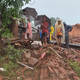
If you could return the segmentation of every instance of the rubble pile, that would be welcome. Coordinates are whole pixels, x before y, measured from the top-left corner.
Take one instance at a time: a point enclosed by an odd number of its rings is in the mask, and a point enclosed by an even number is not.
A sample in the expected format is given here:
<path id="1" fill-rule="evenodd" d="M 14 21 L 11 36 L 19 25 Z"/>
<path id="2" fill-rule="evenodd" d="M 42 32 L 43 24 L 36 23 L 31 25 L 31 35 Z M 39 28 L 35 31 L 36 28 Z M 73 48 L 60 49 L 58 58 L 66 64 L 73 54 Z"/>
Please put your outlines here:
<path id="1" fill-rule="evenodd" d="M 69 42 L 75 44 L 80 44 L 80 37 L 70 36 L 69 38 Z M 52 37 L 53 40 L 56 40 L 54 34 Z"/>
<path id="2" fill-rule="evenodd" d="M 24 66 L 24 68 L 20 68 L 20 72 L 16 72 L 19 77 L 20 75 L 23 79 L 24 80 L 79 80 L 79 78 L 75 72 L 74 72 L 69 63 L 69 60 L 75 61 L 79 63 L 79 67 L 80 65 L 80 50 L 75 49 L 71 48 L 67 50 L 68 49 L 62 48 L 60 49 L 62 50 L 59 50 L 57 45 L 51 44 L 49 44 L 46 48 L 42 48 L 40 44 L 30 44 L 34 41 L 30 40 L 29 41 L 25 40 L 11 40 L 11 41 L 15 46 L 20 48 L 21 46 L 25 48 L 25 50 L 23 50 L 22 59 L 19 63 L 19 60 L 17 63 L 23 66 Z M 25 73 L 28 69 L 32 71 L 31 72 L 30 74 L 29 72 L 25 74 Z M 70 41 L 72 39 L 71 37 Z M 6 41 L 5 45 L 7 43 Z M 27 78 L 26 76 L 27 74 Z"/>
<path id="3" fill-rule="evenodd" d="M 44 49 L 40 48 L 39 50 L 28 50 L 28 52 L 26 52 L 26 54 L 30 51 L 31 51 L 31 56 L 29 57 L 25 56 L 27 55 L 23 56 L 23 63 L 27 62 L 27 66 L 28 65 L 34 68 L 36 67 L 37 71 L 37 75 L 35 71 L 35 79 L 31 79 L 34 80 L 79 80 L 79 79 L 76 74 L 72 69 L 69 64 L 67 60 L 71 60 L 76 61 L 80 63 L 80 53 L 79 55 L 80 51 L 79 50 L 75 50 L 71 48 L 72 49 L 67 50 L 63 48 L 62 49 L 60 52 L 57 47 L 58 46 L 52 45 L 48 45 L 48 47 L 46 48 L 42 48 Z"/>
<path id="4" fill-rule="evenodd" d="M 72 43 L 76 44 L 80 44 L 80 37 L 70 37 L 69 41 Z"/>
<path id="5" fill-rule="evenodd" d="M 15 48 L 22 48 L 20 47 L 25 48 L 26 46 L 26 48 L 30 46 L 28 45 L 32 45 L 30 44 L 34 42 L 33 41 L 32 39 L 29 40 L 25 39 L 21 39 L 21 40 L 18 38 L 12 38 L 8 39 L 4 37 L 2 40 L 3 40 L 3 44 L 6 45 L 8 45 L 9 42 L 10 44 L 15 46 Z"/>
<path id="6" fill-rule="evenodd" d="M 67 58 L 77 62 L 80 63 L 80 51 L 78 50 L 73 49 L 71 48 L 70 50 L 65 52 L 65 54 Z"/>

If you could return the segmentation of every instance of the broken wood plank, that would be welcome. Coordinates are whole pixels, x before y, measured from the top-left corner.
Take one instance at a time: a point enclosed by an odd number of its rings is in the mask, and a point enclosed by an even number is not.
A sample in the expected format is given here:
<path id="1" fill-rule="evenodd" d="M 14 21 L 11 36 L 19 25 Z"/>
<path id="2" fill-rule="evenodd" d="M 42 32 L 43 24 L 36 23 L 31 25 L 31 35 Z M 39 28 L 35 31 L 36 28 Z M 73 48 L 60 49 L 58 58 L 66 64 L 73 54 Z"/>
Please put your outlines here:
<path id="1" fill-rule="evenodd" d="M 63 58 L 51 47 L 47 47 L 51 50 L 61 58 Z"/>
<path id="2" fill-rule="evenodd" d="M 22 63 L 17 61 L 17 63 L 29 68 L 33 70 L 35 70 L 33 68 Z"/>

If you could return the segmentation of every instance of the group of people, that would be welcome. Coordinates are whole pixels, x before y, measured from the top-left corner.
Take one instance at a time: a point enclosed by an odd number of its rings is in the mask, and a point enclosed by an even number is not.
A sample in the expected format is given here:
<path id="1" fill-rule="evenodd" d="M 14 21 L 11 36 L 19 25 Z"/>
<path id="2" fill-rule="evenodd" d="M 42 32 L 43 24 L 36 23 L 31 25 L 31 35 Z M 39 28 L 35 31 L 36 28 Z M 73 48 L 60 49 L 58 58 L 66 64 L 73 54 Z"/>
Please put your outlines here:
<path id="1" fill-rule="evenodd" d="M 63 20 L 58 19 L 55 24 L 55 36 L 58 46 L 59 50 L 61 50 L 61 43 L 67 42 L 66 43 L 66 48 L 69 49 L 69 32 L 71 32 L 73 28 L 72 26 L 68 25 L 64 22 L 61 21 Z M 51 32 L 48 31 L 48 25 L 49 25 L 46 18 L 44 16 L 40 29 L 39 27 L 37 28 L 42 30 L 43 31 L 39 33 L 42 35 L 41 40 L 43 47 L 46 47 L 48 42 L 50 43 L 50 33 L 52 34 L 54 31 L 54 28 L 53 27 L 50 28 L 53 28 L 51 31 Z"/>
<path id="2" fill-rule="evenodd" d="M 55 37 L 60 51 L 61 47 L 61 43 L 62 43 L 66 42 L 66 47 L 68 50 L 69 46 L 69 34 L 68 34 L 71 30 L 72 32 L 73 27 L 69 25 L 68 25 L 64 22 L 61 21 L 63 20 L 58 19 L 55 24 Z M 19 27 L 20 38 L 21 40 L 23 33 L 25 35 L 25 39 L 29 39 L 32 38 L 32 30 L 31 23 L 29 17 L 27 17 L 28 12 L 24 9 L 23 11 L 23 15 L 21 16 L 21 20 L 19 20 L 18 25 L 19 23 L 18 27 Z M 48 28 L 49 25 L 46 18 L 44 17 L 42 21 L 41 27 L 38 27 L 38 30 L 42 30 L 40 32 L 40 36 L 43 47 L 46 47 L 48 42 L 49 44 L 50 42 L 52 33 L 54 32 L 54 29 L 52 25 L 51 28 L 53 30 L 50 31 L 49 27 L 50 28 L 49 26 Z"/>
<path id="3" fill-rule="evenodd" d="M 32 38 L 32 30 L 31 23 L 29 17 L 27 17 L 28 12 L 24 9 L 23 10 L 23 16 L 22 14 L 20 18 L 22 18 L 18 20 L 18 26 L 19 30 L 18 28 L 19 32 L 19 36 L 21 40 L 22 38 L 22 36 L 25 35 L 24 37 L 25 39 L 29 39 Z"/>
<path id="4" fill-rule="evenodd" d="M 69 32 L 71 32 L 73 28 L 72 26 L 68 25 L 64 22 L 61 21 L 63 20 L 58 19 L 55 24 L 55 35 L 59 49 L 60 51 L 61 49 L 61 43 L 67 42 L 66 43 L 66 48 L 69 49 Z"/>

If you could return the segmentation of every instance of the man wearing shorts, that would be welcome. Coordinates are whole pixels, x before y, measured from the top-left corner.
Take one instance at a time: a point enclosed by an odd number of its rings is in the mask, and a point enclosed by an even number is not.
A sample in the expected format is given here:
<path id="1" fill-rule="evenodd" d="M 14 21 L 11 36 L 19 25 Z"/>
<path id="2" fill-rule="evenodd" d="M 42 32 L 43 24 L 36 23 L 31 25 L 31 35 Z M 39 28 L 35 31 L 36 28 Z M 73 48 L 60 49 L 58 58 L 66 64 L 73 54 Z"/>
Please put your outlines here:
<path id="1" fill-rule="evenodd" d="M 48 29 L 48 25 L 47 20 L 44 16 L 43 21 L 41 26 L 42 30 L 42 37 L 43 47 L 46 47 L 47 45 L 47 37 L 48 33 L 47 35 L 48 32 L 47 27 Z"/>

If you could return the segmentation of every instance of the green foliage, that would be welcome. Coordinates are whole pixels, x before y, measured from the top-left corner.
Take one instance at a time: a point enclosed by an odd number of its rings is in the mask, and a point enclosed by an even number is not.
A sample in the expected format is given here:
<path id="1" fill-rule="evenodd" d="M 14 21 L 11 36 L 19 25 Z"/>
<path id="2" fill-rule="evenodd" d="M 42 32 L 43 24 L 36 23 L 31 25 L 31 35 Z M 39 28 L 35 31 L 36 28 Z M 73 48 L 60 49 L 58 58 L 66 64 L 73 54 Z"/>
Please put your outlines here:
<path id="1" fill-rule="evenodd" d="M 4 37 L 8 38 L 13 37 L 13 34 L 9 32 L 11 31 L 7 28 L 6 27 L 4 33 L 2 30 L 2 37 Z"/>
<path id="2" fill-rule="evenodd" d="M 56 19 L 52 17 L 51 20 L 51 24 L 52 26 L 55 25 L 56 21 Z"/>
<path id="3" fill-rule="evenodd" d="M 80 77 L 80 67 L 78 62 L 74 61 L 70 60 L 72 61 L 69 61 L 70 65 L 74 71 L 75 71 L 78 76 Z"/>
<path id="4" fill-rule="evenodd" d="M 9 71 L 19 66 L 16 64 L 16 65 L 11 61 L 10 60 L 8 64 L 4 64 L 4 69 L 8 71 Z M 15 65 L 15 66 L 14 67 L 14 65 Z"/>
<path id="5" fill-rule="evenodd" d="M 0 29 L 0 33 L 2 30 L 3 29 Z"/>
<path id="6" fill-rule="evenodd" d="M 14 48 L 14 46 L 10 45 L 9 44 L 5 50 L 5 52 L 8 54 L 5 56 L 8 56 L 8 59 L 15 62 L 17 60 L 21 59 L 21 55 L 22 51 L 18 49 Z"/>
<path id="7" fill-rule="evenodd" d="M 56 21 L 60 18 L 56 17 L 58 18 L 51 17 L 51 24 L 54 28 Z"/>
<path id="8" fill-rule="evenodd" d="M 14 76 L 15 77 L 17 77 L 17 76 L 14 71 L 14 69 L 15 69 L 20 66 L 16 63 L 11 62 L 13 61 L 9 61 L 9 63 L 5 64 L 4 63 L 2 67 L 4 68 L 5 72 L 4 74 L 3 72 L 3 75 L 9 77 L 7 76 L 12 77 Z"/>
<path id="9" fill-rule="evenodd" d="M 21 58 L 21 56 L 22 50 L 14 48 L 16 47 L 9 45 L 4 49 L 6 53 L 4 56 L 1 56 L 0 54 L 0 67 L 4 68 L 4 69 L 7 71 L 3 72 L 3 76 L 5 76 L 10 77 L 10 78 L 14 76 L 15 77 L 17 77 L 17 74 L 15 74 L 15 69 L 16 71 L 19 67 L 18 63 L 17 65 L 17 60 L 20 60 Z M 6 59 L 6 60 L 5 61 L 5 59 Z"/>
<path id="10" fill-rule="evenodd" d="M 5 58 L 5 56 L 1 56 L 0 54 L 0 67 L 1 67 Z"/>
<path id="11" fill-rule="evenodd" d="M 11 17 L 18 17 L 19 12 L 24 4 L 26 4 L 30 1 L 32 0 L 0 0 L 0 19 L 2 23 L 3 28 L 4 27 L 7 27 L 10 23 L 11 25 L 12 19 L 11 21 Z M 10 33 L 8 31 L 6 32 L 4 32 L 3 36 L 6 35 L 6 33 Z M 7 37 L 8 36 L 11 34 L 7 34 Z M 1 30 L 1 25 L 0 27 L 0 32 Z M 6 30 L 7 28 L 4 29 Z"/>

